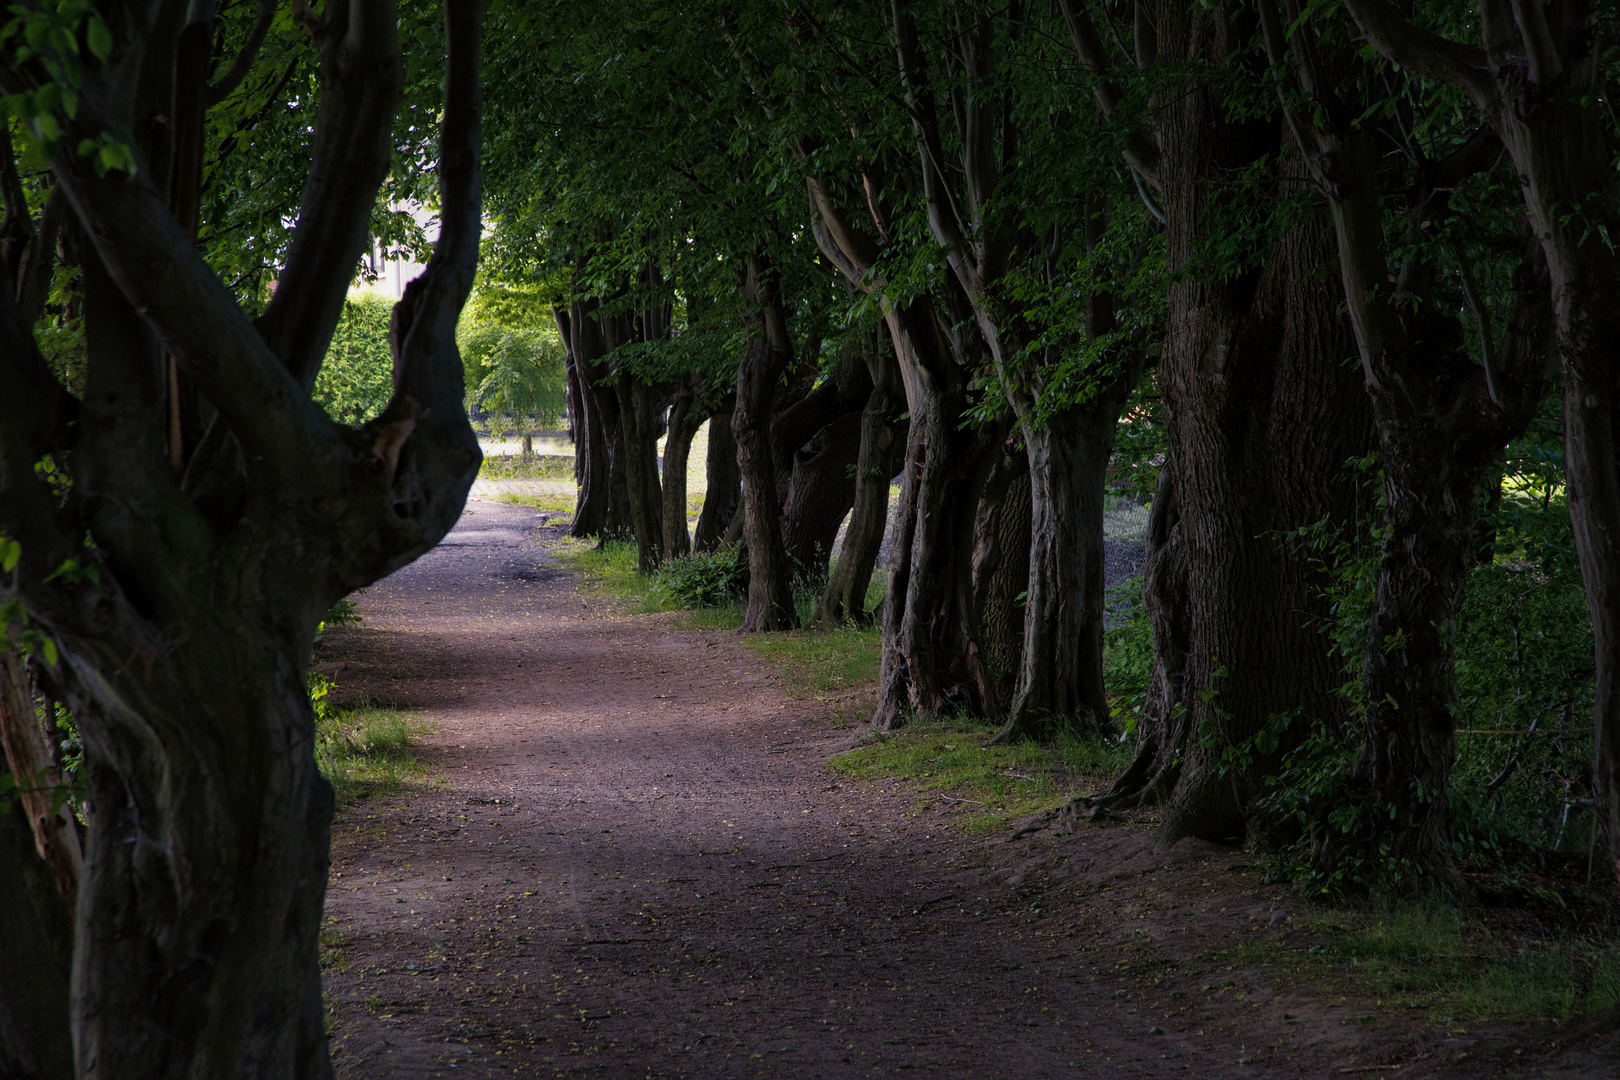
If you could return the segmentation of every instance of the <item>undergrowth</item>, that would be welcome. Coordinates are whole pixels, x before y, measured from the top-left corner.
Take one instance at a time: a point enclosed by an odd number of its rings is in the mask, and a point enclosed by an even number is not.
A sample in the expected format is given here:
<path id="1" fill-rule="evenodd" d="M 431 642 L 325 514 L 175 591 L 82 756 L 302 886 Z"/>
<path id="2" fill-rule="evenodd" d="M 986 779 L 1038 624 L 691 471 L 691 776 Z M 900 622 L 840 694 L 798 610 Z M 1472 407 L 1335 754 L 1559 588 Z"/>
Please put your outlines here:
<path id="1" fill-rule="evenodd" d="M 1486 913 L 1435 902 L 1424 904 L 1319 908 L 1294 914 L 1293 921 L 1315 944 L 1297 948 L 1268 937 L 1247 942 L 1222 956 L 1241 965 L 1267 964 L 1305 980 L 1321 995 L 1357 994 L 1389 1010 L 1423 1010 L 1432 1021 L 1452 1026 L 1483 1021 L 1562 1020 L 1603 1009 L 1620 1000 L 1620 947 L 1594 926 L 1577 933 L 1536 930 L 1533 934 L 1517 933 L 1491 923 Z"/>

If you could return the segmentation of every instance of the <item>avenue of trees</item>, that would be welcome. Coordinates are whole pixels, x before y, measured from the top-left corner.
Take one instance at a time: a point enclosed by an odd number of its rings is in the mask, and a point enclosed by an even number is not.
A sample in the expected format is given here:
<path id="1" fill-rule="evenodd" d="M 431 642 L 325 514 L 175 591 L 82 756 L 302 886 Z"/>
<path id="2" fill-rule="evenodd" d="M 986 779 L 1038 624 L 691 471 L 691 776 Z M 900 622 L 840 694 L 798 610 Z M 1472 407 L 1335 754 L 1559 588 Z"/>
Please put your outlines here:
<path id="1" fill-rule="evenodd" d="M 1488 816 L 1521 781 L 1527 800 L 1557 788 L 1556 849 L 1580 820 L 1603 888 L 1620 876 L 1620 471 L 1614 439 L 1620 326 L 1616 157 L 1620 15 L 1607 0 L 1052 0 L 887 0 L 497 1 L 277 0 L 35 0 L 1 21 L 0 314 L 0 725 L 9 770 L 0 809 L 0 1074 L 28 1077 L 329 1076 L 317 956 L 333 799 L 315 764 L 306 675 L 315 628 L 330 604 L 433 548 L 458 517 L 479 465 L 468 391 L 540 415 L 565 397 L 577 451 L 576 535 L 634 541 L 644 570 L 699 551 L 746 550 L 748 633 L 796 627 L 795 590 L 815 589 L 814 623 L 881 622 L 878 724 L 963 714 L 1001 725 L 1000 739 L 1048 738 L 1067 725 L 1134 739 L 1135 760 L 1087 810 L 1158 805 L 1162 843 L 1192 836 L 1286 850 L 1312 890 L 1463 893 L 1463 851 L 1504 842 Z M 424 272 L 388 314 L 389 378 L 342 407 L 334 340 L 362 254 L 375 245 L 428 254 L 403 202 L 434 207 L 440 223 Z M 502 377 L 498 343 L 479 344 L 460 320 L 476 275 L 548 317 L 562 344 L 562 382 Z M 1151 490 L 1147 559 L 1127 660 L 1105 649 L 1105 496 L 1131 485 Z M 1463 699 L 1516 719 L 1486 781 L 1459 795 Z M 708 496 L 695 531 L 685 525 L 686 456 L 708 419 Z M 902 479 L 881 610 L 865 610 L 897 475 Z M 80 762 L 40 729 L 71 714 Z"/>
<path id="2" fill-rule="evenodd" d="M 1151 489 L 1152 512 L 1136 644 L 1135 761 L 1088 810 L 1158 804 L 1163 843 L 1190 836 L 1286 847 L 1313 888 L 1462 891 L 1454 798 L 1462 686 L 1478 702 L 1553 652 L 1546 617 L 1477 600 L 1506 573 L 1542 601 L 1580 572 L 1594 650 L 1562 642 L 1563 677 L 1502 733 L 1581 744 L 1585 776 L 1552 767 L 1562 839 L 1572 810 L 1620 872 L 1615 667 L 1620 488 L 1613 442 L 1615 289 L 1616 11 L 1610 4 L 1318 2 L 891 2 L 505 6 L 490 14 L 501 80 L 489 89 L 490 274 L 550 290 L 565 342 L 581 484 L 575 535 L 634 539 L 641 565 L 737 543 L 747 552 L 747 632 L 795 627 L 794 588 L 820 590 L 814 622 L 882 620 L 878 723 L 965 713 L 1002 724 L 1001 739 L 1048 737 L 1065 724 L 1116 734 L 1123 689 L 1105 678 L 1103 546 L 1105 495 L 1133 481 Z M 670 511 L 693 428 L 710 416 L 709 499 L 694 537 Z M 882 611 L 863 611 L 893 475 L 903 479 Z M 1518 658 L 1491 671 L 1458 650 L 1505 614 Z M 1498 757 L 1489 795 L 1526 769 L 1525 739 Z M 662 479 L 652 448 L 668 427 Z"/>

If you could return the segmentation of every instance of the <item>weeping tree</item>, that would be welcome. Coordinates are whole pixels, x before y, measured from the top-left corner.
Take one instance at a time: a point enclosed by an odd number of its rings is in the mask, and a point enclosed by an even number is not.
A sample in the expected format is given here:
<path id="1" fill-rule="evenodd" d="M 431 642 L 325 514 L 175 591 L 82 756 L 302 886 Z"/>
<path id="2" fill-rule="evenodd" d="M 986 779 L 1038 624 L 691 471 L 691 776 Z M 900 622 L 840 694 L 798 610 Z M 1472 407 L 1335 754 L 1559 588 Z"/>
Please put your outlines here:
<path id="1" fill-rule="evenodd" d="M 71 391 L 51 373 L 20 303 L 15 262 L 0 269 L 0 528 L 18 555 L 3 584 L 11 640 L 31 643 L 41 683 L 75 712 L 84 741 L 85 840 L 71 944 L 72 1000 L 42 1011 L 33 985 L 40 973 L 7 950 L 0 975 L 0 1074 L 29 1076 L 60 1065 L 68 1032 L 79 1076 L 329 1076 L 317 953 L 334 801 L 315 764 L 313 717 L 304 682 L 315 625 L 332 602 L 429 551 L 458 518 L 480 457 L 465 411 L 455 327 L 472 282 L 480 237 L 480 6 L 471 0 L 446 4 L 447 53 L 438 172 L 441 230 L 430 261 L 393 312 L 394 393 L 384 411 L 359 428 L 333 422 L 310 394 L 367 238 L 379 187 L 391 166 L 392 126 L 404 83 L 395 9 L 389 0 L 339 0 L 300 17 L 319 55 L 319 110 L 301 203 L 273 300 L 252 320 L 197 251 L 195 186 L 213 6 L 159 0 L 118 5 L 101 17 L 70 5 L 17 14 L 0 66 L 0 83 L 25 117 L 66 203 L 63 226 L 82 265 L 85 344 L 82 391 Z M 26 845 L 0 845 L 7 881 L 31 875 Z M 179 387 L 195 394 L 195 439 L 173 421 Z M 45 461 L 72 481 L 50 484 Z M 42 924 L 36 941 L 61 940 Z"/>

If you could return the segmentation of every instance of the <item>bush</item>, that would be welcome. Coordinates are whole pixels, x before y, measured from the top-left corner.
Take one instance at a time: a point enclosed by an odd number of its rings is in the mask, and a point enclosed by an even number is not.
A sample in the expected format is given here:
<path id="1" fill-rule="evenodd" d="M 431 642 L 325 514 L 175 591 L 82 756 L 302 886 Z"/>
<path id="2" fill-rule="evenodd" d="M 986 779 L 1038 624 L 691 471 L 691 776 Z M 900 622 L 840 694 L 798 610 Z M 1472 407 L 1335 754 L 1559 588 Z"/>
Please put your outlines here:
<path id="1" fill-rule="evenodd" d="M 393 305 L 386 297 L 372 294 L 345 301 L 343 312 L 315 383 L 313 397 L 335 421 L 355 425 L 363 424 L 380 413 L 392 396 L 392 355 L 389 344 L 389 321 Z"/>
<path id="2" fill-rule="evenodd" d="M 712 553 L 697 553 L 666 561 L 651 577 L 652 594 L 661 607 L 672 608 L 724 607 L 742 593 L 747 566 L 739 557 L 738 549 L 733 549 Z"/>

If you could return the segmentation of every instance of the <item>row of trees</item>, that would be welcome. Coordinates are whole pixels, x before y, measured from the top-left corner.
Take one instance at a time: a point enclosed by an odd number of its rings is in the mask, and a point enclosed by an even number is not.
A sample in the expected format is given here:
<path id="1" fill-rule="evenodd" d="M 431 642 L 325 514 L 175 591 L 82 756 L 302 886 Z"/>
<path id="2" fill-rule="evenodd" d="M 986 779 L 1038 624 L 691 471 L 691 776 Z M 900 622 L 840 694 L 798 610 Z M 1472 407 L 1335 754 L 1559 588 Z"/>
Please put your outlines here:
<path id="1" fill-rule="evenodd" d="M 1144 594 L 1154 648 L 1135 762 L 1094 806 L 1163 805 L 1162 839 L 1238 837 L 1299 828 L 1256 813 L 1269 783 L 1313 729 L 1361 745 L 1338 802 L 1362 808 L 1317 845 L 1319 868 L 1380 863 L 1419 889 L 1460 885 L 1447 837 L 1457 698 L 1455 639 L 1469 571 L 1494 545 L 1485 522 L 1503 492 L 1503 454 L 1552 396 L 1563 401 L 1566 497 L 1596 633 L 1593 803 L 1620 872 L 1619 734 L 1614 722 L 1620 484 L 1614 446 L 1616 314 L 1612 5 L 1585 1 L 1397 6 L 1389 0 L 1017 4 L 894 0 L 889 3 L 689 4 L 644 15 L 596 4 L 502 7 L 489 174 L 499 274 L 550 288 L 568 355 L 582 486 L 576 533 L 635 536 L 644 568 L 687 549 L 684 522 L 658 512 L 684 477 L 685 441 L 704 411 L 735 438 L 710 440 L 711 497 L 696 543 L 712 546 L 735 498 L 730 536 L 748 547 L 748 631 L 794 626 L 792 575 L 824 568 L 795 547 L 852 508 L 851 527 L 819 610 L 826 619 L 863 617 L 844 580 L 870 575 L 889 474 L 904 477 L 883 625 L 878 721 L 955 712 L 1005 718 L 1004 737 L 1042 737 L 1066 721 L 1107 727 L 1111 710 L 1104 679 L 1103 504 L 1118 430 L 1160 441 Z M 1303 537 L 1368 535 L 1378 548 L 1364 631 L 1353 659 L 1324 646 L 1337 568 Z M 651 448 L 666 408 L 670 435 L 661 493 Z"/>

